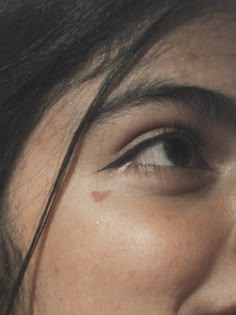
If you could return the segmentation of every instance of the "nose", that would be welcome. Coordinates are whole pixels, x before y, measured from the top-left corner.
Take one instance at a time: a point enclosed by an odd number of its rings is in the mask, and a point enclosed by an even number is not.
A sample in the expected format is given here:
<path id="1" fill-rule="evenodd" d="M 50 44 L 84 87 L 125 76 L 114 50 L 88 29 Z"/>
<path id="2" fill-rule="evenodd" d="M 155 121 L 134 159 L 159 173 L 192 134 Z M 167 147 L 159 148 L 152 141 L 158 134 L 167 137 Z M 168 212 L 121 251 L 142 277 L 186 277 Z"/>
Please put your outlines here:
<path id="1" fill-rule="evenodd" d="M 226 194 L 224 206 L 222 210 L 226 213 L 227 213 L 228 219 L 228 236 L 226 240 L 225 241 L 225 247 L 226 251 L 231 258 L 235 265 L 236 265 L 236 185 L 234 182 L 234 185 L 231 185 L 231 194 Z"/>
<path id="2" fill-rule="evenodd" d="M 219 251 L 217 259 L 215 261 L 202 289 L 202 291 L 207 299 L 206 306 L 207 313 L 204 309 L 203 314 L 216 314 L 222 310 L 230 308 L 231 305 L 236 305 L 236 195 L 235 198 L 231 196 L 225 204 L 224 202 L 225 207 L 221 210 L 227 213 L 227 229 L 228 233 L 227 233 L 221 248 Z M 235 307 L 232 314 L 236 315 Z"/>
<path id="3" fill-rule="evenodd" d="M 222 197 L 219 202 L 217 202 L 218 209 L 215 213 L 216 226 L 219 228 L 216 231 L 223 236 L 217 241 L 218 247 L 216 255 L 212 258 L 212 262 L 204 279 L 196 290 L 192 295 L 187 303 L 186 312 L 180 313 L 182 315 L 188 314 L 195 315 L 216 315 L 220 314 L 229 315 L 236 315 L 236 193 L 234 198 L 231 190 L 231 196 L 229 196 L 229 192 L 221 195 Z M 217 198 L 215 198 L 214 205 L 215 207 Z M 214 238 L 218 238 L 216 233 Z"/>
<path id="4" fill-rule="evenodd" d="M 231 232 L 229 236 L 228 243 L 228 250 L 233 253 L 231 254 L 233 255 L 232 260 L 235 260 L 234 265 L 235 263 L 235 267 L 236 265 L 236 213 L 233 219 L 234 224 L 233 224 Z"/>

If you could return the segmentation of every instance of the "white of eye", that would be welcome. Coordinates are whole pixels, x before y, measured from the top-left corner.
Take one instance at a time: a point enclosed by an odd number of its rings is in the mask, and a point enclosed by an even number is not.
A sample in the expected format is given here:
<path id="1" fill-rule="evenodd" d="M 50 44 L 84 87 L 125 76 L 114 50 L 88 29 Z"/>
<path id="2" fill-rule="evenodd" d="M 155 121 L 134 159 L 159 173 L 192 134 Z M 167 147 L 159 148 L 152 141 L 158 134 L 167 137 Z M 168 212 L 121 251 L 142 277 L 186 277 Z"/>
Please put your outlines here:
<path id="1" fill-rule="evenodd" d="M 174 166 L 176 165 L 172 162 L 171 161 L 167 154 L 163 143 L 158 143 L 140 153 L 139 154 L 136 158 L 135 161 L 137 164 L 145 165 L 149 165 L 168 166 Z"/>

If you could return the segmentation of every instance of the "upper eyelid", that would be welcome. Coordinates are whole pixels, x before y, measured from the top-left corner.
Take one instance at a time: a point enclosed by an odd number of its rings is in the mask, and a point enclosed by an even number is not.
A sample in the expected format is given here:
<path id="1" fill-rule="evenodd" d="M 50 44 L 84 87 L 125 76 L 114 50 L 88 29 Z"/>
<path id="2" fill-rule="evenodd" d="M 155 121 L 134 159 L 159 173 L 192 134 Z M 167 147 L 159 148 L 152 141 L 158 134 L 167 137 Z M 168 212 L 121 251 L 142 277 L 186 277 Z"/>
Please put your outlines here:
<path id="1" fill-rule="evenodd" d="M 174 122 L 174 124 L 173 128 L 172 126 L 168 128 L 157 128 L 161 130 L 159 133 L 152 136 L 147 137 L 141 140 L 137 139 L 136 140 L 135 144 L 132 144 L 132 143 L 128 145 L 129 148 L 126 147 L 123 151 L 126 152 L 134 149 L 140 147 L 140 151 L 148 148 L 156 144 L 160 141 L 165 139 L 171 136 L 184 136 L 192 139 L 196 145 L 202 145 L 202 142 L 198 140 L 197 135 L 192 132 L 192 131 L 186 129 L 188 128 L 178 127 Z"/>
<path id="2" fill-rule="evenodd" d="M 177 119 L 173 118 L 168 120 L 164 119 L 154 124 L 155 127 L 150 130 L 147 127 L 147 130 L 142 128 L 138 128 L 139 131 L 134 133 L 133 136 L 128 138 L 128 141 L 122 143 L 116 150 L 116 155 L 121 155 L 137 144 L 139 144 L 144 140 L 148 140 L 152 138 L 155 138 L 161 134 L 168 133 L 178 132 L 179 135 L 181 132 L 195 140 L 195 144 L 202 147 L 204 143 L 206 143 L 205 131 L 204 128 L 199 128 L 199 124 L 197 124 L 190 119 L 190 121 L 187 119 Z M 204 141 L 199 141 L 204 137 Z"/>

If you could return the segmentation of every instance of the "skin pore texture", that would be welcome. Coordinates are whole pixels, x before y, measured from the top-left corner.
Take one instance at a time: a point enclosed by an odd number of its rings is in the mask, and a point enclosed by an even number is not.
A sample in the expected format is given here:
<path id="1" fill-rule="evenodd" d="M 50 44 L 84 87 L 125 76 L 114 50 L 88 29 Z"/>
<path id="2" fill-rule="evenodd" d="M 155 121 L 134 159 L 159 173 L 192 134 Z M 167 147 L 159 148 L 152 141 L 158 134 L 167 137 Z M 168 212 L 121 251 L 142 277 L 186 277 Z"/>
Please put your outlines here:
<path id="1" fill-rule="evenodd" d="M 200 115 L 167 100 L 162 101 L 168 106 L 155 106 L 160 101 L 146 100 L 144 106 L 132 108 L 106 119 L 90 129 L 84 140 L 78 147 L 65 184 L 58 198 L 54 212 L 33 257 L 26 275 L 24 287 L 29 286 L 30 314 L 59 315 L 69 314 L 98 315 L 112 314 L 116 315 L 200 315 L 213 314 L 236 303 L 236 150 L 235 146 L 236 132 L 218 121 L 208 120 Z M 231 14 L 236 7 L 233 1 L 225 1 L 232 6 L 232 10 L 197 18 L 173 31 L 160 42 L 155 44 L 143 59 L 132 70 L 109 98 L 123 94 L 128 88 L 139 82 L 167 81 L 180 85 L 192 85 L 220 92 L 231 97 L 235 97 L 236 67 L 235 15 Z M 72 132 L 91 102 L 104 78 L 103 74 L 64 96 L 41 121 L 27 141 L 8 191 L 10 215 L 8 220 L 14 222 L 12 228 L 20 238 L 20 248 L 26 252 L 54 179 L 67 148 Z M 210 169 L 178 169 L 174 167 L 161 167 L 156 171 L 132 167 L 132 162 L 111 169 L 101 170 L 134 145 L 163 132 L 163 125 L 167 128 L 173 128 L 169 121 L 180 120 L 198 129 L 200 136 L 209 144 L 199 152 Z"/>

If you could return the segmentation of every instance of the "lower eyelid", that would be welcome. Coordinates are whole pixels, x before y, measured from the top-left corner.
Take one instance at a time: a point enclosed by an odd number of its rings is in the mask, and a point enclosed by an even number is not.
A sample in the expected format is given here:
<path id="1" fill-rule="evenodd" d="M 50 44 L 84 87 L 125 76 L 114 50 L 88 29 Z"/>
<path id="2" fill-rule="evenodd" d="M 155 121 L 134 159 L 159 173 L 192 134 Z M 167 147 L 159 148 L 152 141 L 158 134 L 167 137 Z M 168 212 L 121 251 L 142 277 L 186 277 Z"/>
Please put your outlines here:
<path id="1" fill-rule="evenodd" d="M 180 169 L 173 167 L 147 166 L 145 167 L 135 164 L 135 162 L 131 162 L 126 165 L 121 167 L 115 171 L 118 177 L 118 180 L 122 180 L 122 187 L 126 185 L 132 187 L 136 189 L 141 189 L 146 191 L 152 194 L 167 195 L 179 195 L 197 191 L 202 189 L 216 182 L 217 174 L 208 170 Z"/>

